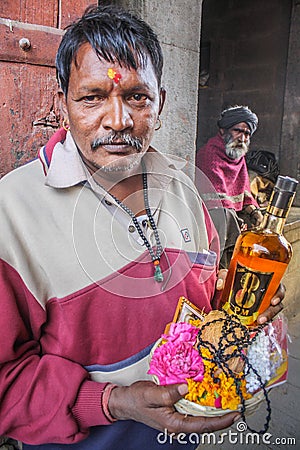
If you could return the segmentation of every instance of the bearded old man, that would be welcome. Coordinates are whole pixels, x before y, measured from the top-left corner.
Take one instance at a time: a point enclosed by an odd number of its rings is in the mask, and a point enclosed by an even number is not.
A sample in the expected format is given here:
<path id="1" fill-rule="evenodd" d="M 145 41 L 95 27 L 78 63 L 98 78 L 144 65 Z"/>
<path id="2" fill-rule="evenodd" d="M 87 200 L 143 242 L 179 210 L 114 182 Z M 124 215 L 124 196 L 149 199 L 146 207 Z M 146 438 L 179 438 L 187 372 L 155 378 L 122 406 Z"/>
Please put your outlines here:
<path id="1" fill-rule="evenodd" d="M 197 175 L 198 182 L 201 186 L 201 192 L 219 234 L 223 252 L 221 260 L 221 267 L 227 268 L 231 257 L 235 242 L 240 232 L 245 227 L 244 218 L 248 217 L 248 225 L 259 225 L 262 219 L 262 215 L 255 200 L 251 194 L 249 178 L 245 158 L 249 148 L 251 137 L 258 127 L 258 117 L 246 106 L 234 106 L 223 111 L 217 123 L 219 130 L 218 134 L 210 139 L 197 153 L 196 160 L 196 165 L 205 176 L 200 181 Z"/>

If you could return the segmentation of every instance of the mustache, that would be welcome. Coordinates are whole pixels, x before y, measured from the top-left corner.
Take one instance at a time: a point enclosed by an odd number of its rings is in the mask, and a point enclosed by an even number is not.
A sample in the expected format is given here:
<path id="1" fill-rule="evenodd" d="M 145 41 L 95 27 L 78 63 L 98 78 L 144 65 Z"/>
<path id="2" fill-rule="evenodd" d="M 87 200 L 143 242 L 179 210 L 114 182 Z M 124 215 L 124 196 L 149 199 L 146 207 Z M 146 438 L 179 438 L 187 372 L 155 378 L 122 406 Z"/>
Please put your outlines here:
<path id="1" fill-rule="evenodd" d="M 108 135 L 103 137 L 94 139 L 92 143 L 91 144 L 91 150 L 96 151 L 100 146 L 104 145 L 121 144 L 125 144 L 134 147 L 139 153 L 142 149 L 143 145 L 142 140 L 127 133 L 117 133 L 113 132 Z"/>
<path id="2" fill-rule="evenodd" d="M 226 155 L 230 158 L 234 160 L 236 159 L 240 159 L 242 157 L 247 153 L 248 149 L 248 145 L 244 143 L 240 143 L 237 145 L 234 144 L 236 143 L 226 144 L 225 149 Z"/>
<path id="3" fill-rule="evenodd" d="M 227 144 L 226 147 L 234 149 L 239 149 L 243 151 L 247 151 L 249 146 L 249 145 L 243 142 L 234 141 Z"/>

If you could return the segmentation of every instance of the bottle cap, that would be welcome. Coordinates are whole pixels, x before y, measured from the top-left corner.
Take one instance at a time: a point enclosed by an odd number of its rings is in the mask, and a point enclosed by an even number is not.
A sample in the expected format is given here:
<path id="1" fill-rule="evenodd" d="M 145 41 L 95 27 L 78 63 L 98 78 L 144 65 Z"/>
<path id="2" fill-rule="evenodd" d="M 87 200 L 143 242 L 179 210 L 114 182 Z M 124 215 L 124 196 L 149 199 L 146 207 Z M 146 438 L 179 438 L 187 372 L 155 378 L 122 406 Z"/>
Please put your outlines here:
<path id="1" fill-rule="evenodd" d="M 298 182 L 297 180 L 288 176 L 285 176 L 279 175 L 276 181 L 275 188 L 276 189 L 278 189 L 282 191 L 294 193 L 296 190 Z"/>
<path id="2" fill-rule="evenodd" d="M 276 181 L 270 201 L 267 210 L 273 214 L 279 217 L 286 217 L 288 213 L 294 197 L 296 190 L 298 182 L 296 179 L 286 176 L 279 175 Z"/>

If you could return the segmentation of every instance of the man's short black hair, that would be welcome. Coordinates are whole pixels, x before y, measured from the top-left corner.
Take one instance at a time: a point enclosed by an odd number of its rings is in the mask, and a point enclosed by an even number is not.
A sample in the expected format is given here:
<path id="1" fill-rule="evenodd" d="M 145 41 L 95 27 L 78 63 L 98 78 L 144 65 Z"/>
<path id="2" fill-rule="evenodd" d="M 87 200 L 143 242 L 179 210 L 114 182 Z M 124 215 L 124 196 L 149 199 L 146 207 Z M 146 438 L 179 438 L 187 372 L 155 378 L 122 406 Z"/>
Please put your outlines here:
<path id="1" fill-rule="evenodd" d="M 148 56 L 151 60 L 160 88 L 163 63 L 163 57 L 160 44 L 156 35 L 149 25 L 142 20 L 120 8 L 111 4 L 110 6 L 92 6 L 86 9 L 82 17 L 67 27 L 66 32 L 63 37 L 57 53 L 56 60 L 57 75 L 58 81 L 65 95 L 67 95 L 72 60 L 76 63 L 76 55 L 81 45 L 85 43 L 89 43 L 96 53 L 98 57 L 112 63 L 117 62 L 122 66 L 135 70 L 139 67 L 145 67 Z"/>

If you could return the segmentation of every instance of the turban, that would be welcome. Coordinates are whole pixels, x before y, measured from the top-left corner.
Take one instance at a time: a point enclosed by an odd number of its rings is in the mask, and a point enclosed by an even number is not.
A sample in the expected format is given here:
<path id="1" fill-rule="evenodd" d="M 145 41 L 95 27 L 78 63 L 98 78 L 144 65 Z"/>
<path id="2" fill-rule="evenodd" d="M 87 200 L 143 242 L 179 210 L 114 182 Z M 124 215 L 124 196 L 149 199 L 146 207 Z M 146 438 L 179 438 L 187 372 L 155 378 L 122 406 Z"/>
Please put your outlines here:
<path id="1" fill-rule="evenodd" d="M 235 106 L 224 110 L 221 115 L 217 123 L 219 128 L 228 129 L 239 123 L 244 122 L 248 125 L 249 129 L 250 129 L 251 135 L 256 131 L 258 123 L 258 118 L 255 113 L 254 113 L 246 106 Z"/>

